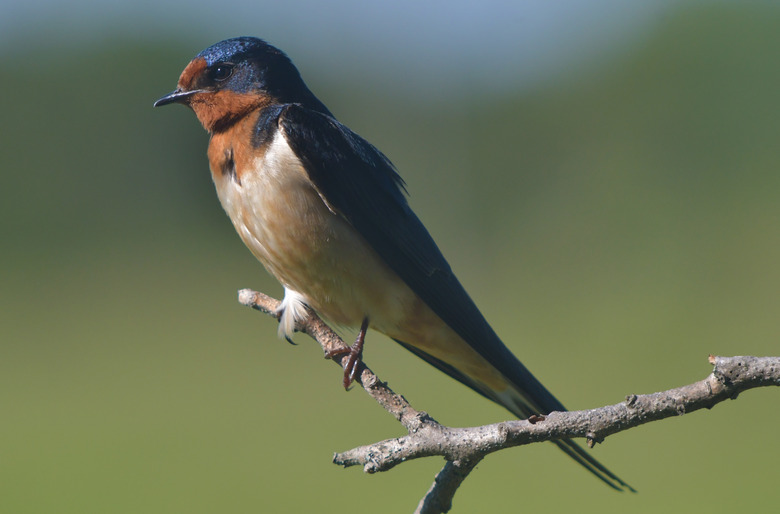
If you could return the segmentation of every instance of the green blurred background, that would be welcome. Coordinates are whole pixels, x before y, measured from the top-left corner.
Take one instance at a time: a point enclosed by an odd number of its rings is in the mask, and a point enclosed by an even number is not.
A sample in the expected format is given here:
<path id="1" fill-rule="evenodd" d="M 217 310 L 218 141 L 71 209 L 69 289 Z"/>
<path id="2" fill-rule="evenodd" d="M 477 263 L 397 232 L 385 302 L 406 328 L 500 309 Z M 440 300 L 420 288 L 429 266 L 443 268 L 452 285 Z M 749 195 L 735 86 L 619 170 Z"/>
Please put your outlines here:
<path id="1" fill-rule="evenodd" d="M 0 153 L 4 178 L 0 194 L 0 309 L 0 513 L 84 513 L 345 512 L 360 508 L 380 512 L 411 512 L 443 462 L 437 459 L 412 462 L 383 475 L 369 476 L 330 464 L 332 452 L 402 434 L 402 428 L 359 390 L 343 392 L 338 371 L 305 336 L 293 347 L 277 339 L 275 321 L 236 304 L 235 290 L 249 286 L 279 296 L 281 289 L 243 247 L 217 202 L 206 165 L 207 136 L 186 108 L 151 109 L 152 102 L 173 88 L 179 73 L 193 55 L 216 40 L 244 33 L 265 37 L 290 53 L 314 91 L 341 120 L 385 151 L 408 182 L 412 204 L 487 317 L 517 355 L 571 409 L 618 403 L 626 394 L 655 392 L 701 379 L 709 373 L 706 355 L 778 354 L 780 334 L 780 97 L 780 10 L 774 2 L 646 2 L 633 19 L 610 2 L 567 2 L 587 17 L 539 2 L 485 3 L 479 16 L 460 2 L 416 11 L 404 1 L 391 8 L 336 2 L 320 24 L 312 4 L 220 3 L 218 17 L 184 3 L 164 7 L 139 4 L 133 16 L 107 15 L 87 0 L 68 7 L 54 3 L 34 16 L 13 1 L 3 9 Z M 656 423 L 611 437 L 592 453 L 640 491 L 637 495 L 612 493 L 548 444 L 512 450 L 487 458 L 456 495 L 455 512 L 555 511 L 606 512 L 757 511 L 776 499 L 779 409 L 777 390 L 756 390 L 710 411 Z M 468 426 L 506 419 L 506 413 L 376 335 L 371 335 L 364 359 L 390 385 L 445 424 Z M 595 34 L 588 44 L 572 37 L 578 30 Z"/>

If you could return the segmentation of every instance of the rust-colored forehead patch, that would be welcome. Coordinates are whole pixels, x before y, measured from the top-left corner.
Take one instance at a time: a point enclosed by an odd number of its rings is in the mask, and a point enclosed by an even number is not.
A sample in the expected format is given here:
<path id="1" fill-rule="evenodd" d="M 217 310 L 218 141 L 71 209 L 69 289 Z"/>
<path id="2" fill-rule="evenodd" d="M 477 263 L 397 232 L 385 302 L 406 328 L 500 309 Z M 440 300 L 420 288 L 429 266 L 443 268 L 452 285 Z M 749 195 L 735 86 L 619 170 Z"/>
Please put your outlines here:
<path id="1" fill-rule="evenodd" d="M 185 68 L 181 74 L 178 83 L 178 87 L 182 89 L 188 89 L 193 87 L 195 81 L 207 67 L 207 63 L 204 57 L 199 57 L 192 60 Z"/>

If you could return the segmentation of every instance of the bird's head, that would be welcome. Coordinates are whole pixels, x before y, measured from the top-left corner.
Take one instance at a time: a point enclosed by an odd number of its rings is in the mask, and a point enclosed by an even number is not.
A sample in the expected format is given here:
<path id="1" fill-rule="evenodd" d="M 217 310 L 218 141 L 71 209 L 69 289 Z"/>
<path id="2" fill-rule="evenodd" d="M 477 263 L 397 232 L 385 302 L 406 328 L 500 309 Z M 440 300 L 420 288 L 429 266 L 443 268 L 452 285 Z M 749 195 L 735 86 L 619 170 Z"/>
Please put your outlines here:
<path id="1" fill-rule="evenodd" d="M 260 39 L 251 37 L 240 37 L 222 41 L 200 52 L 181 73 L 176 90 L 154 102 L 154 106 L 180 103 L 191 107 L 202 124 L 210 132 L 218 132 L 226 129 L 252 111 L 272 104 L 299 103 L 308 108 L 330 114 L 324 106 L 308 89 L 295 66 L 283 52 Z"/>

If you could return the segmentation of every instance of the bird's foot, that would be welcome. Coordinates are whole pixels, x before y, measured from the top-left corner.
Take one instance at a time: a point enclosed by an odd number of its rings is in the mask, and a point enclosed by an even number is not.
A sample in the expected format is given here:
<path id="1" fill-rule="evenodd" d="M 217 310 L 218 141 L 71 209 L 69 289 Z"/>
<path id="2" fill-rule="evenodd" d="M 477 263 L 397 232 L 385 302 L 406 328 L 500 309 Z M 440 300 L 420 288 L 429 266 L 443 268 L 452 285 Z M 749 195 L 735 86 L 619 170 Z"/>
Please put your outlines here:
<path id="1" fill-rule="evenodd" d="M 358 368 L 362 361 L 362 355 L 368 324 L 368 318 L 364 318 L 361 327 L 354 344 L 349 347 L 336 349 L 326 353 L 325 357 L 331 359 L 337 358 L 347 354 L 347 357 L 342 364 L 344 369 L 343 386 L 347 391 L 357 375 Z"/>

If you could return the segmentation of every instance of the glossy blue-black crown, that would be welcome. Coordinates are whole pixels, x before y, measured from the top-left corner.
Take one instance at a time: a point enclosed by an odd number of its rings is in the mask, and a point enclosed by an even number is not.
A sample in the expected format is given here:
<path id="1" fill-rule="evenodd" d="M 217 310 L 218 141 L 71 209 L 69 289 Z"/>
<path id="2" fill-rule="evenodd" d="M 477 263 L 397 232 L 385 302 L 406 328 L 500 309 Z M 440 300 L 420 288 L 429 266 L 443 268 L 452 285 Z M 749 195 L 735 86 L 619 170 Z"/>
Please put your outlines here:
<path id="1" fill-rule="evenodd" d="M 259 38 L 244 36 L 223 40 L 207 48 L 196 56 L 204 58 L 209 66 L 221 61 L 230 61 L 234 62 L 246 59 L 260 59 L 264 58 L 276 61 L 286 62 L 291 64 L 289 59 L 282 51 Z"/>

